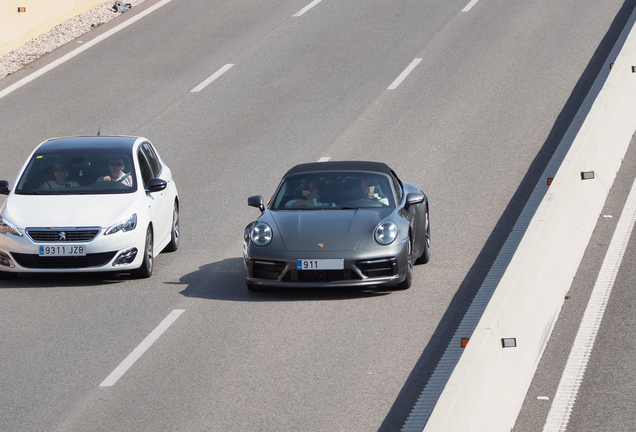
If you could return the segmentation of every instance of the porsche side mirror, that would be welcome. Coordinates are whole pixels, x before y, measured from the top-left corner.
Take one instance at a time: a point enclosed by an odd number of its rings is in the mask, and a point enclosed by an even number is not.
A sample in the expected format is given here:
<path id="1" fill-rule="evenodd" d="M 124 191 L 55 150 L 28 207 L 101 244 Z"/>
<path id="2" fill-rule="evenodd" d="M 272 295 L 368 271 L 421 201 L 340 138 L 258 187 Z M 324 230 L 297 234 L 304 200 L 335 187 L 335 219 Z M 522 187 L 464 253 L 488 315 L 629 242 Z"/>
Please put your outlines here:
<path id="1" fill-rule="evenodd" d="M 156 192 L 163 191 L 167 186 L 167 181 L 162 179 L 155 178 L 148 181 L 148 191 L 151 192 Z"/>
<path id="2" fill-rule="evenodd" d="M 252 196 L 248 198 L 248 206 L 260 208 L 258 209 L 263 213 L 265 209 L 263 197 L 260 195 L 255 195 L 257 196 Z"/>
<path id="3" fill-rule="evenodd" d="M 417 192 L 412 192 L 408 194 L 406 198 L 406 206 L 423 203 L 424 199 L 424 194 Z"/>
<path id="4" fill-rule="evenodd" d="M 8 195 L 10 191 L 9 189 L 9 185 L 8 181 L 2 180 L 0 182 L 0 194 L 7 195 Z"/>

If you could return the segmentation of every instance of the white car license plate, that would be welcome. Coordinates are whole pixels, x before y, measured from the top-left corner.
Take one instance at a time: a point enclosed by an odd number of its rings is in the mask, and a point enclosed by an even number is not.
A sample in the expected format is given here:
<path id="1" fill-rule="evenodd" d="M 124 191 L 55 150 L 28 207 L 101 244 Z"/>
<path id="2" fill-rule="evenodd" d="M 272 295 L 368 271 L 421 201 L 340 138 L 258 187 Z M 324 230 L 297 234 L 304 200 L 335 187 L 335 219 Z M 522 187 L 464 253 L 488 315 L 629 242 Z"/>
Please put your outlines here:
<path id="1" fill-rule="evenodd" d="M 298 259 L 297 262 L 297 270 L 344 270 L 344 260 L 342 259 Z"/>
<path id="2" fill-rule="evenodd" d="M 86 249 L 84 245 L 50 245 L 48 246 L 40 246 L 39 251 L 40 256 L 86 256 Z"/>

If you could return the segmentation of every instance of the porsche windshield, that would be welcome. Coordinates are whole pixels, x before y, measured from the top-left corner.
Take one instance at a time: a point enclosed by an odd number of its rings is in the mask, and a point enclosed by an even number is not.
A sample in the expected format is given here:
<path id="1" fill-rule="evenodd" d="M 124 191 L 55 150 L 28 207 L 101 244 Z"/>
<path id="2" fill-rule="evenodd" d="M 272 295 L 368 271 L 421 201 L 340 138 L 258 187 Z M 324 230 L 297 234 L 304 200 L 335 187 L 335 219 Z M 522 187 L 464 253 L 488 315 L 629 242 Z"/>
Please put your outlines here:
<path id="1" fill-rule="evenodd" d="M 363 208 L 394 207 L 395 203 L 392 190 L 387 176 L 378 173 L 326 171 L 327 172 L 313 172 L 289 176 L 283 181 L 273 201 L 272 210 L 301 209 L 313 210 L 318 209 L 358 209 Z"/>
<path id="2" fill-rule="evenodd" d="M 131 154 L 125 153 L 84 152 L 72 151 L 74 152 L 36 153 L 29 162 L 20 179 L 16 188 L 16 194 L 68 195 L 83 194 L 112 194 L 131 193 L 137 191 L 137 182 L 132 162 Z"/>

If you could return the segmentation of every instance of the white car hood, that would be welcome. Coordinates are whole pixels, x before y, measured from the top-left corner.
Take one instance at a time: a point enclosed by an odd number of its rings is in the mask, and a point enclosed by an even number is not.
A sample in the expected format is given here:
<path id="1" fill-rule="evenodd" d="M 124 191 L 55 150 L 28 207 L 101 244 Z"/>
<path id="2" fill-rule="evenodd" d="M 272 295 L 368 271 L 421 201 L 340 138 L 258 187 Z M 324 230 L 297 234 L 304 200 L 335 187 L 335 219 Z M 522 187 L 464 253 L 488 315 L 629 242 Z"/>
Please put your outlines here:
<path id="1" fill-rule="evenodd" d="M 97 226 L 105 228 L 122 219 L 132 215 L 138 207 L 134 204 L 139 198 L 139 194 L 89 195 L 11 195 L 7 200 L 2 211 L 2 216 L 21 229 L 29 227 L 70 227 Z"/>

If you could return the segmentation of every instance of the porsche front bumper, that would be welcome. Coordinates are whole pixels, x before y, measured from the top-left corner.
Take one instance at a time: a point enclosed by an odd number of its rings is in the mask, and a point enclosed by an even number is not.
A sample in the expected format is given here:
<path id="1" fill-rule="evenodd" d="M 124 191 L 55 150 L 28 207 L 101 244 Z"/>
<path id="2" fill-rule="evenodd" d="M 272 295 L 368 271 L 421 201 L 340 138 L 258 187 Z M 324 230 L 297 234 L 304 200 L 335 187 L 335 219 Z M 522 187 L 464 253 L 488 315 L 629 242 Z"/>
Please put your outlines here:
<path id="1" fill-rule="evenodd" d="M 396 285 L 405 280 L 407 268 L 407 249 L 406 242 L 399 242 L 393 246 L 381 246 L 368 251 L 313 251 L 293 252 L 277 250 L 272 251 L 249 244 L 246 248 L 244 255 L 244 262 L 247 274 L 246 283 L 250 286 L 258 288 L 286 287 L 293 288 L 357 287 L 384 287 Z M 342 259 L 344 263 L 342 270 L 298 270 L 297 265 L 297 259 Z"/>

